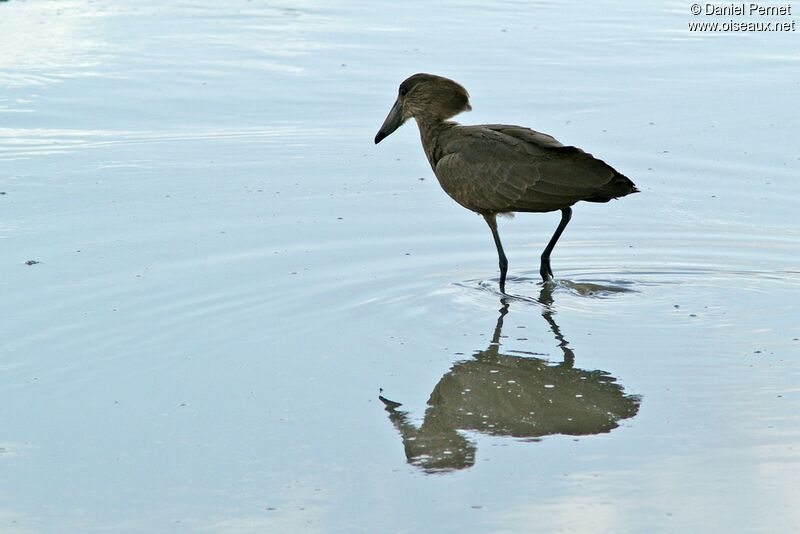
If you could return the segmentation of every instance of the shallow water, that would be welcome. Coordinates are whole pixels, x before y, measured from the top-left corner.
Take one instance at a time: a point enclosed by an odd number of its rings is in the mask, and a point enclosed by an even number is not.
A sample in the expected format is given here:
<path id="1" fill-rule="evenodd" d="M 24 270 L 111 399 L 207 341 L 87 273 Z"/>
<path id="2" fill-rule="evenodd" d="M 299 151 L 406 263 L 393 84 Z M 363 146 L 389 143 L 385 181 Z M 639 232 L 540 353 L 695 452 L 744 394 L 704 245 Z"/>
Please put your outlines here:
<path id="1" fill-rule="evenodd" d="M 0 3 L 0 225 L 2 313 L 0 332 L 0 532 L 415 532 L 521 532 L 792 531 L 800 528 L 800 250 L 797 127 L 800 111 L 796 34 L 701 34 L 688 32 L 689 4 L 612 2 L 594 6 L 574 2 L 403 4 L 287 2 L 121 2 L 13 1 Z M 543 288 L 538 279 L 538 255 L 558 222 L 557 214 L 523 215 L 499 223 L 510 262 L 509 299 L 499 294 L 495 251 L 485 222 L 454 204 L 439 188 L 422 154 L 414 124 L 408 124 L 376 147 L 371 143 L 404 77 L 420 70 L 452 76 L 470 89 L 474 111 L 459 118 L 464 123 L 507 122 L 532 126 L 601 156 L 635 181 L 643 193 L 604 205 L 579 204 L 552 260 L 558 284 Z"/>

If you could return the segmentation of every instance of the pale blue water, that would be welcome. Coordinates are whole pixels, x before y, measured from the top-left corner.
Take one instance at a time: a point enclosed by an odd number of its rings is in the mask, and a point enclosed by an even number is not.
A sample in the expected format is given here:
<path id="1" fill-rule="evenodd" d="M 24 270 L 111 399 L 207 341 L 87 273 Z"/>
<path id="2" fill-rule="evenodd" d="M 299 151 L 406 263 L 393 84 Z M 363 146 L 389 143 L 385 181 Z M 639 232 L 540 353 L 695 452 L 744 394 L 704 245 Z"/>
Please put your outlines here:
<path id="1" fill-rule="evenodd" d="M 0 3 L 0 349 L 0 532 L 789 532 L 800 528 L 800 272 L 798 104 L 800 53 L 797 33 L 696 34 L 688 32 L 689 4 L 616 2 L 592 5 L 577 2 L 423 3 L 120 2 L 13 0 Z M 604 205 L 580 204 L 551 260 L 559 284 L 550 295 L 538 284 L 538 256 L 557 223 L 558 215 L 523 215 L 499 222 L 510 262 L 510 302 L 496 353 L 492 344 L 501 310 L 495 251 L 485 222 L 454 204 L 438 187 L 411 122 L 376 147 L 372 141 L 405 76 L 421 71 L 451 76 L 470 90 L 474 111 L 458 118 L 465 123 L 503 122 L 527 125 L 597 154 L 635 181 L 643 193 Z M 403 403 L 392 415 L 377 397 Z"/>

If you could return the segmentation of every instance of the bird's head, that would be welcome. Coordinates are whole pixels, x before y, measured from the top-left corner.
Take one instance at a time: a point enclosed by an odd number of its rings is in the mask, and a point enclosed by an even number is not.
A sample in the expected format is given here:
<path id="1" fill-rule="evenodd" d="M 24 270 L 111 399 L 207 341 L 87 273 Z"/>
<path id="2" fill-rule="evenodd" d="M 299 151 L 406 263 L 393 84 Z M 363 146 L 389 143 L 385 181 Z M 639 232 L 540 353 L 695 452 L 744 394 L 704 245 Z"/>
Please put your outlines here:
<path id="1" fill-rule="evenodd" d="M 410 118 L 439 121 L 446 120 L 461 112 L 471 110 L 468 93 L 461 85 L 447 78 L 429 74 L 421 73 L 412 76 L 403 81 L 399 87 L 397 99 L 375 138 L 376 144 L 389 135 Z"/>

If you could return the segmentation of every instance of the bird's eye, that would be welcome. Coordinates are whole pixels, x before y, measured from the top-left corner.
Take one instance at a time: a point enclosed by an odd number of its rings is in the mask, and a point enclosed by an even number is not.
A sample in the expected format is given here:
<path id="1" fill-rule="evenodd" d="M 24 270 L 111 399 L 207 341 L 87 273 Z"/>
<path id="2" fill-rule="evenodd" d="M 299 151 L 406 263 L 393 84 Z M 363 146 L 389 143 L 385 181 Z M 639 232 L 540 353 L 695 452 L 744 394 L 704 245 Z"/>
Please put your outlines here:
<path id="1" fill-rule="evenodd" d="M 399 89 L 399 92 L 400 96 L 404 96 L 408 93 L 408 89 L 405 87 L 401 86 Z"/>

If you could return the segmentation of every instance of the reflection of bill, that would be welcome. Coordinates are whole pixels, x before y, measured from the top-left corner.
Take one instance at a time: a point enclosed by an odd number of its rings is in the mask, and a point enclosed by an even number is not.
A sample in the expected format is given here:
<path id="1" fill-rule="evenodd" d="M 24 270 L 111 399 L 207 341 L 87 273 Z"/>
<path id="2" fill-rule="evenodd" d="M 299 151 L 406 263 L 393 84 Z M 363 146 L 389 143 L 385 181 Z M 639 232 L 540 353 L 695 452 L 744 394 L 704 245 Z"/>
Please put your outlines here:
<path id="1" fill-rule="evenodd" d="M 552 289 L 543 289 L 539 299 L 544 307 L 543 312 L 563 352 L 563 362 L 555 365 L 539 358 L 500 354 L 499 345 L 504 317 L 508 312 L 508 302 L 503 303 L 491 343 L 487 349 L 476 353 L 472 359 L 458 362 L 441 379 L 431 394 L 423 422 L 419 428 L 414 425 L 406 412 L 398 410 L 400 404 L 381 397 L 391 420 L 402 436 L 408 462 L 430 472 L 462 469 L 474 465 L 476 446 L 460 432 L 467 431 L 534 440 L 548 435 L 559 434 L 581 436 L 608 432 L 617 427 L 620 420 L 632 417 L 638 412 L 640 397 L 626 394 L 615 378 L 603 371 L 574 369 L 574 353 L 568 346 L 552 316 Z"/>

